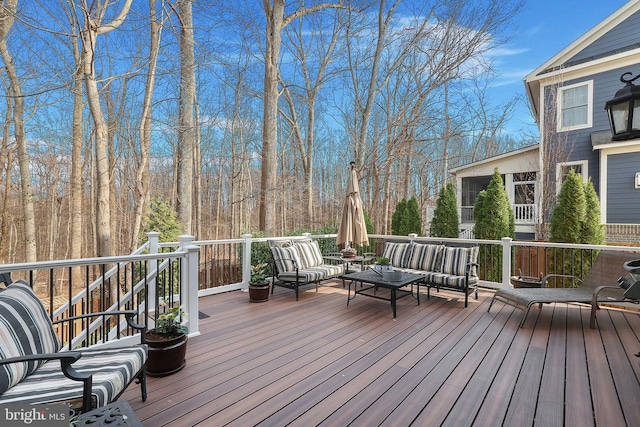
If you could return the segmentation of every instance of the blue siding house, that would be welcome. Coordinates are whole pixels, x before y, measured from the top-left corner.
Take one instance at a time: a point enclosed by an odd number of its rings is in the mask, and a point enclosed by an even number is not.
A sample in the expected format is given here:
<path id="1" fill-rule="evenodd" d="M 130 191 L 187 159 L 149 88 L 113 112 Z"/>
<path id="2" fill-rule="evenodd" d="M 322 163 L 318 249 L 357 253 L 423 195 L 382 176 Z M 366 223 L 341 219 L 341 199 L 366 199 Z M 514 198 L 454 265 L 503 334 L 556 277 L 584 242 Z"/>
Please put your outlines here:
<path id="1" fill-rule="evenodd" d="M 600 198 L 602 219 L 607 228 L 607 241 L 613 243 L 640 242 L 640 139 L 613 141 L 605 105 L 624 85 L 619 78 L 629 71 L 635 76 L 640 74 L 640 0 L 632 0 L 604 20 L 525 77 L 524 82 L 540 132 L 539 160 L 542 170 L 539 177 L 540 195 L 539 206 L 544 214 L 549 215 L 545 208 L 558 191 L 564 177 L 571 168 L 581 175 L 584 180 L 591 179 Z"/>

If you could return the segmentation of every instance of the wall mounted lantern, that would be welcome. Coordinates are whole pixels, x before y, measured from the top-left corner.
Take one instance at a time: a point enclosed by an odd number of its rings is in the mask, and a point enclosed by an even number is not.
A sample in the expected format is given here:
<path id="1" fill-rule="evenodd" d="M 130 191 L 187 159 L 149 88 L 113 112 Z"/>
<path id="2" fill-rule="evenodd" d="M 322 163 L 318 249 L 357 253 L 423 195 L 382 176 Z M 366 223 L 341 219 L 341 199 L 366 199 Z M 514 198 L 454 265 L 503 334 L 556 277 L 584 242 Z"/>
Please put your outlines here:
<path id="1" fill-rule="evenodd" d="M 606 102 L 605 107 L 607 111 L 612 133 L 612 140 L 616 141 L 640 138 L 640 87 L 633 84 L 636 79 L 640 78 L 640 75 L 633 77 L 632 73 L 628 72 L 620 76 L 620 81 L 626 85 L 616 93 L 614 98 Z M 625 78 L 625 76 L 630 76 L 630 78 Z"/>

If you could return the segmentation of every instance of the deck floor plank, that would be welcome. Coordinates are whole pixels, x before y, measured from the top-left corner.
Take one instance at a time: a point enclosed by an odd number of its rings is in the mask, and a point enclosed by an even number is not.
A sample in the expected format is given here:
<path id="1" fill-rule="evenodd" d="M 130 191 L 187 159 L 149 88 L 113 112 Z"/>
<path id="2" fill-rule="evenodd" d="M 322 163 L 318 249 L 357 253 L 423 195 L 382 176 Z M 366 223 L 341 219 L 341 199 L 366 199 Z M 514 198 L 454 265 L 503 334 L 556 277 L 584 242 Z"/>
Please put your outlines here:
<path id="1" fill-rule="evenodd" d="M 347 306 L 347 292 L 338 281 L 302 291 L 298 302 L 290 290 L 278 288 L 267 303 L 251 304 L 246 293 L 236 291 L 200 298 L 198 310 L 209 316 L 200 321 L 200 335 L 189 339 L 186 368 L 165 378 L 148 378 L 148 400 L 142 403 L 138 387 L 131 386 L 124 394 L 144 426 L 232 425 L 346 426 L 350 425 L 429 426 L 550 425 L 640 426 L 640 367 L 634 353 L 640 351 L 640 314 L 603 309 L 598 312 L 598 330 L 589 329 L 589 308 L 577 305 L 553 304 L 532 308 L 523 328 L 518 328 L 523 311 L 498 302 L 486 313 L 493 291 L 481 290 L 479 301 L 471 298 L 466 309 L 460 294 L 445 291 L 421 296 L 421 305 L 409 297 L 398 300 L 397 319 L 393 319 L 389 302 L 358 296 Z"/>

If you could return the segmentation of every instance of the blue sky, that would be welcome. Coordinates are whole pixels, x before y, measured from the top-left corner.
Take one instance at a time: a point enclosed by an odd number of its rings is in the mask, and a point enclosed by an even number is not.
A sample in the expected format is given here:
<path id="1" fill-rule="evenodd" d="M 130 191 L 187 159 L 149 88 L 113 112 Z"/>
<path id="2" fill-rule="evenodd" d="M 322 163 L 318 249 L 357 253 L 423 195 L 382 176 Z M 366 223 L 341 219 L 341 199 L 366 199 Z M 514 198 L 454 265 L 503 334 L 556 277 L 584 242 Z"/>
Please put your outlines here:
<path id="1" fill-rule="evenodd" d="M 625 0 L 553 0 L 525 0 L 526 4 L 516 20 L 517 29 L 516 36 L 498 51 L 494 58 L 501 75 L 495 82 L 493 96 L 497 99 L 507 99 L 515 95 L 525 96 L 523 78 L 528 74 L 581 36 L 629 1 Z M 537 134 L 537 128 L 526 104 L 521 104 L 508 125 L 508 130 L 512 132 L 522 131 Z"/>

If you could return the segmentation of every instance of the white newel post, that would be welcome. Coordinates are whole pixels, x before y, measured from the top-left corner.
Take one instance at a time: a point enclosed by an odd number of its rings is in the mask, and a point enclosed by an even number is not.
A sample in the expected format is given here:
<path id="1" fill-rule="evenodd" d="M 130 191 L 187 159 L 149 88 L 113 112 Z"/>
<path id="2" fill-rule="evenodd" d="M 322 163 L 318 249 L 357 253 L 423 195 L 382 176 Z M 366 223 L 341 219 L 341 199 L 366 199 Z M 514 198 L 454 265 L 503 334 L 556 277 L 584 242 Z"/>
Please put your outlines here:
<path id="1" fill-rule="evenodd" d="M 511 246 L 512 238 L 508 237 L 502 237 L 502 250 L 503 254 L 502 273 L 502 284 L 503 288 L 510 288 L 511 286 L 510 282 L 511 268 Z"/>
<path id="2" fill-rule="evenodd" d="M 248 285 L 250 280 L 251 274 L 251 256 L 252 234 L 244 234 L 240 236 L 244 239 L 243 246 L 242 271 L 242 292 L 248 292 Z"/>
<path id="3" fill-rule="evenodd" d="M 158 308 L 155 305 L 156 300 L 157 282 L 156 278 L 157 268 L 157 260 L 149 260 L 148 276 L 152 278 L 148 284 L 148 295 L 146 299 L 149 305 L 148 310 L 150 312 L 157 312 Z M 146 233 L 148 238 L 149 246 L 149 254 L 159 254 L 159 241 L 160 233 L 153 231 Z"/>
<path id="4" fill-rule="evenodd" d="M 183 267 L 181 270 L 180 286 L 181 294 L 181 300 L 183 301 L 184 309 L 187 314 L 187 324 L 190 337 L 199 335 L 198 299 L 199 277 L 199 256 L 200 250 L 199 246 L 193 245 L 193 236 L 186 235 L 182 235 L 177 237 L 181 250 L 186 252 L 186 256 Z"/>

